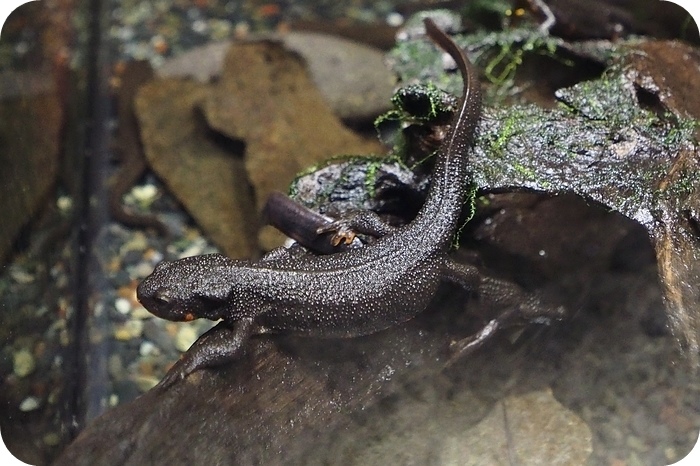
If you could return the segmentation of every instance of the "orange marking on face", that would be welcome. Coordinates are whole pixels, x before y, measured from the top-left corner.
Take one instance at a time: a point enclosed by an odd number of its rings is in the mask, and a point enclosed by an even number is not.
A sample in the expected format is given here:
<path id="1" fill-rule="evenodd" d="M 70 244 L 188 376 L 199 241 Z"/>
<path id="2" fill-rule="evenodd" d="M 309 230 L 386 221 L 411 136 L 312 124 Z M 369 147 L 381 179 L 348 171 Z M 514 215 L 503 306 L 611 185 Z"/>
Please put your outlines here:
<path id="1" fill-rule="evenodd" d="M 184 321 L 188 322 L 194 320 L 195 318 L 194 314 L 187 312 L 184 317 Z"/>

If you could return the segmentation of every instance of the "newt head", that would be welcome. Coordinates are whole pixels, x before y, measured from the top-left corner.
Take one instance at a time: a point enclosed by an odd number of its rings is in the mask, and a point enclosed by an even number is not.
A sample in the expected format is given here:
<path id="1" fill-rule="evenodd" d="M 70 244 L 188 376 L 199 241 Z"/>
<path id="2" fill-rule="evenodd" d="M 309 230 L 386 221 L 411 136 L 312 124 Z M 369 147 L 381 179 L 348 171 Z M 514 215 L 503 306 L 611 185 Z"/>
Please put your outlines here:
<path id="1" fill-rule="evenodd" d="M 212 254 L 207 256 L 190 257 L 171 262 L 165 261 L 158 264 L 152 273 L 141 282 L 137 288 L 137 299 L 148 311 L 159 317 L 173 321 L 191 321 L 198 318 L 217 320 L 223 316 L 226 307 L 228 294 L 230 290 L 225 281 L 211 278 L 217 276 L 214 270 L 218 267 L 230 267 L 234 261 L 219 254 Z"/>

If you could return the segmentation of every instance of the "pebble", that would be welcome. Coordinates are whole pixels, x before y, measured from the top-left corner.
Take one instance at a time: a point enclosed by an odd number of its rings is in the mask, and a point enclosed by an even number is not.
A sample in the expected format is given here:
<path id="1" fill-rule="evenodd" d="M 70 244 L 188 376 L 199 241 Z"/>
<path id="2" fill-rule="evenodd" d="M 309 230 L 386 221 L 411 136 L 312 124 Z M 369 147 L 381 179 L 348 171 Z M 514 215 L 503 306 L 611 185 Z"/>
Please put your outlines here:
<path id="1" fill-rule="evenodd" d="M 109 356 L 107 363 L 107 369 L 109 374 L 112 379 L 117 381 L 121 380 L 125 378 L 126 374 L 124 366 L 122 359 L 120 355 L 115 353 Z"/>
<path id="2" fill-rule="evenodd" d="M 150 263 L 151 264 L 156 264 L 163 260 L 165 258 L 164 257 L 163 253 L 155 249 L 151 248 L 150 248 L 145 251 L 144 255 L 144 259 Z"/>
<path id="3" fill-rule="evenodd" d="M 146 262 L 142 262 L 130 269 L 130 275 L 138 279 L 144 278 L 152 273 L 153 269 L 152 263 Z"/>
<path id="4" fill-rule="evenodd" d="M 145 357 L 149 356 L 158 355 L 160 352 L 158 348 L 150 341 L 143 341 L 139 348 L 139 353 L 141 357 Z"/>
<path id="5" fill-rule="evenodd" d="M 35 359 L 31 352 L 26 349 L 20 349 L 13 354 L 13 372 L 17 377 L 22 378 L 26 377 L 34 371 L 36 367 Z"/>
<path id="6" fill-rule="evenodd" d="M 115 308 L 119 313 L 123 315 L 127 315 L 131 312 L 132 308 L 131 302 L 127 299 L 123 298 L 117 298 L 115 301 Z"/>
<path id="7" fill-rule="evenodd" d="M 147 249 L 149 245 L 147 236 L 141 232 L 135 232 L 132 236 L 126 243 L 121 246 L 120 251 L 121 254 L 124 254 L 128 251 L 143 251 Z"/>
<path id="8" fill-rule="evenodd" d="M 385 19 L 386 23 L 390 26 L 397 27 L 402 25 L 405 20 L 405 18 L 400 13 L 396 12 L 390 12 L 386 17 Z"/>
<path id="9" fill-rule="evenodd" d="M 120 325 L 115 328 L 114 335 L 115 339 L 122 341 L 127 341 L 136 338 L 140 337 L 143 331 L 143 321 L 134 319 L 133 320 L 129 320 Z"/>
<path id="10" fill-rule="evenodd" d="M 138 185 L 131 189 L 131 194 L 134 199 L 140 206 L 145 207 L 150 206 L 155 199 L 158 194 L 158 188 L 150 183 L 145 185 Z"/>
<path id="11" fill-rule="evenodd" d="M 54 432 L 52 432 L 47 434 L 42 437 L 42 440 L 45 445 L 52 446 L 57 446 L 61 443 L 61 439 L 60 435 Z"/>
<path id="12" fill-rule="evenodd" d="M 58 208 L 61 212 L 66 213 L 72 210 L 73 205 L 73 201 L 71 197 L 69 196 L 64 196 L 66 195 L 58 197 L 56 204 Z"/>
<path id="13" fill-rule="evenodd" d="M 179 254 L 178 258 L 184 258 L 198 255 L 203 254 L 205 246 L 207 246 L 204 240 L 197 240 L 193 241 L 191 245 L 185 249 Z"/>
<path id="14" fill-rule="evenodd" d="M 138 388 L 141 392 L 145 392 L 149 390 L 155 386 L 159 382 L 159 378 L 152 376 L 137 375 L 135 378 L 135 382 Z"/>
<path id="15" fill-rule="evenodd" d="M 131 265 L 140 263 L 142 257 L 142 253 L 137 250 L 130 250 L 125 252 L 121 258 L 121 263 L 128 268 Z"/>
<path id="16" fill-rule="evenodd" d="M 49 312 L 49 310 L 48 306 L 44 305 L 39 305 L 36 311 L 36 317 L 41 317 L 45 315 Z"/>
<path id="17" fill-rule="evenodd" d="M 24 412 L 28 412 L 36 410 L 40 407 L 40 402 L 38 398 L 31 396 L 29 396 L 22 401 L 19 406 L 20 411 Z"/>
<path id="18" fill-rule="evenodd" d="M 173 336 L 169 335 L 165 329 L 163 323 L 156 319 L 148 319 L 143 321 L 144 323 L 144 331 L 143 335 L 145 339 L 154 343 L 163 353 L 175 355 L 176 354 L 176 350 L 174 346 Z"/>
<path id="19" fill-rule="evenodd" d="M 175 346 L 179 351 L 184 352 L 188 350 L 198 337 L 197 333 L 193 326 L 187 325 L 182 325 L 178 330 L 175 339 Z"/>
<path id="20" fill-rule="evenodd" d="M 644 443 L 643 439 L 639 438 L 640 437 L 629 435 L 626 440 L 626 443 L 632 450 L 643 453 L 648 451 L 649 447 Z"/>
<path id="21" fill-rule="evenodd" d="M 103 302 L 96 302 L 93 311 L 94 316 L 97 317 L 101 317 L 104 315 L 105 309 L 105 303 Z"/>
<path id="22" fill-rule="evenodd" d="M 674 447 L 668 447 L 664 449 L 664 454 L 665 458 L 668 463 L 673 462 L 679 457 L 679 455 L 677 451 Z"/>
<path id="23" fill-rule="evenodd" d="M 24 284 L 24 285 L 32 283 L 35 279 L 34 275 L 24 270 L 17 268 L 12 267 L 10 270 L 10 275 L 14 281 L 20 284 Z"/>

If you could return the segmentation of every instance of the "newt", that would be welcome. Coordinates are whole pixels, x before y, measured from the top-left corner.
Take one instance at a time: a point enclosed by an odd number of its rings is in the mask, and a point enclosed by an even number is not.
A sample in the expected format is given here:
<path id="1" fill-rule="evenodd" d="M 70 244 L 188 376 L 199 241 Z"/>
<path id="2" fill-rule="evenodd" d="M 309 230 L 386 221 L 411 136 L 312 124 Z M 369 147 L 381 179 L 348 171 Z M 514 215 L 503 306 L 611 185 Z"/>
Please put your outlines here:
<path id="1" fill-rule="evenodd" d="M 474 134 L 481 112 L 480 88 L 475 70 L 461 49 L 429 19 L 425 19 L 426 34 L 455 60 L 463 79 L 463 93 L 448 132 L 438 150 L 426 200 L 414 219 L 404 226 L 393 227 L 383 222 L 374 211 L 360 211 L 320 228 L 318 234 L 334 231 L 341 235 L 349 229 L 376 238 L 364 246 L 326 255 L 300 254 L 297 249 L 277 248 L 258 260 L 235 260 L 219 254 L 202 255 L 161 263 L 138 286 L 137 297 L 144 307 L 156 316 L 174 321 L 188 321 L 199 318 L 222 321 L 201 336 L 173 366 L 157 386 L 164 389 L 198 369 L 230 362 L 242 356 L 251 337 L 258 334 L 278 333 L 325 338 L 347 338 L 375 333 L 411 319 L 427 308 L 442 281 L 452 282 L 501 303 L 513 304 L 519 313 L 534 309 L 539 305 L 509 283 L 481 275 L 476 267 L 455 262 L 448 255 L 459 223 L 460 213 L 469 193 L 469 157 Z M 469 349 L 494 332 L 500 322 L 494 320 L 460 349 Z"/>

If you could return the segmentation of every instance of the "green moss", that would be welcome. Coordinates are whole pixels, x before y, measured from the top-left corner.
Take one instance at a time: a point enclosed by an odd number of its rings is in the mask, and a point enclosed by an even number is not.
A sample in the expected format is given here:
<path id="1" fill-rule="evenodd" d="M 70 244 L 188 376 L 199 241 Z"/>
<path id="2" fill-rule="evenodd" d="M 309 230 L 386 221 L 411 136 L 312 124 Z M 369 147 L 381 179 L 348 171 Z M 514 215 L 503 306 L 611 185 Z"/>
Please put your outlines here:
<path id="1" fill-rule="evenodd" d="M 473 217 L 476 211 L 476 194 L 478 187 L 471 179 L 467 187 L 468 192 L 465 201 L 466 214 L 462 223 L 457 230 L 451 246 L 456 250 L 459 246 L 461 234 L 466 225 Z"/>
<path id="2" fill-rule="evenodd" d="M 400 165 L 404 166 L 402 161 L 397 157 L 392 154 L 386 157 L 376 158 L 364 162 L 367 164 L 366 173 L 364 181 L 364 185 L 368 196 L 371 198 L 375 196 L 375 188 L 377 181 L 377 175 L 382 166 L 389 163 L 397 163 Z"/>
<path id="3" fill-rule="evenodd" d="M 457 99 L 453 96 L 441 90 L 431 83 L 425 84 L 413 84 L 398 89 L 392 97 L 391 102 L 395 108 L 378 117 L 375 121 L 375 127 L 387 121 L 399 120 L 407 124 L 416 123 L 431 123 L 441 119 L 445 120 L 449 118 L 456 109 Z"/>
<path id="4" fill-rule="evenodd" d="M 453 95 L 447 93 L 429 83 L 425 85 L 419 84 L 406 86 L 397 90 L 391 100 L 394 108 L 375 119 L 374 126 L 382 141 L 392 146 L 391 155 L 400 160 L 407 160 L 411 157 L 405 152 L 408 150 L 407 143 L 402 133 L 398 131 L 394 140 L 386 141 L 382 136 L 384 128 L 390 124 L 396 124 L 399 130 L 410 125 L 418 125 L 443 124 L 449 121 L 456 108 L 457 100 Z"/>
<path id="5" fill-rule="evenodd" d="M 517 111 L 508 112 L 506 117 L 502 122 L 498 132 L 492 142 L 489 151 L 491 156 L 500 158 L 505 155 L 508 144 L 515 135 L 519 134 L 522 130 L 520 125 L 523 121 L 523 112 L 515 110 Z"/>
<path id="6" fill-rule="evenodd" d="M 678 146 L 688 141 L 697 141 L 694 136 L 697 129 L 700 125 L 700 121 L 693 119 L 676 118 L 676 116 L 672 114 L 667 114 L 665 118 L 666 121 L 673 121 L 676 123 L 670 127 L 663 139 L 663 144 L 669 146 Z"/>

